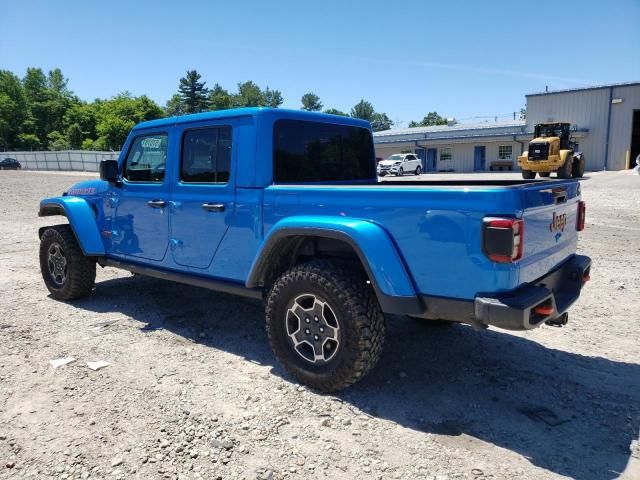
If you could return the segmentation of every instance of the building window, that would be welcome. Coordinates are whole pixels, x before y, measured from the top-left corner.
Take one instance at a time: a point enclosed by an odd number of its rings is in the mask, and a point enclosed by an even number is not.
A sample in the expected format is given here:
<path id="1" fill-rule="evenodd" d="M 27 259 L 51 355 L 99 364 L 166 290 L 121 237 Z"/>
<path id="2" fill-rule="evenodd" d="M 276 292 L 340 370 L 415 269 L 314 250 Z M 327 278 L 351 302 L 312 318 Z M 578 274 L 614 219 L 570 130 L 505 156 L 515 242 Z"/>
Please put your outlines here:
<path id="1" fill-rule="evenodd" d="M 510 145 L 500 145 L 498 148 L 498 159 L 501 160 L 512 160 L 512 146 Z"/>
<path id="2" fill-rule="evenodd" d="M 451 160 L 453 159 L 453 155 L 452 150 L 451 148 L 443 148 L 440 152 L 440 161 L 444 161 Z"/>

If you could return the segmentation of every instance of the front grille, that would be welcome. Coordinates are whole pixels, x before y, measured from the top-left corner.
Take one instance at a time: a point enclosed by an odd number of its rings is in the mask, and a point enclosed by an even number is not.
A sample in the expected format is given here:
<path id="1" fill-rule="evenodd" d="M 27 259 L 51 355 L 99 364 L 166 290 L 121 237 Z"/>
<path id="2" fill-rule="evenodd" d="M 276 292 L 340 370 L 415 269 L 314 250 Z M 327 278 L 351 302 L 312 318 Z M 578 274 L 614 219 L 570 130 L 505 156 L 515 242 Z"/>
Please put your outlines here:
<path id="1" fill-rule="evenodd" d="M 547 160 L 549 151 L 549 143 L 533 143 L 529 145 L 529 149 L 528 160 Z"/>

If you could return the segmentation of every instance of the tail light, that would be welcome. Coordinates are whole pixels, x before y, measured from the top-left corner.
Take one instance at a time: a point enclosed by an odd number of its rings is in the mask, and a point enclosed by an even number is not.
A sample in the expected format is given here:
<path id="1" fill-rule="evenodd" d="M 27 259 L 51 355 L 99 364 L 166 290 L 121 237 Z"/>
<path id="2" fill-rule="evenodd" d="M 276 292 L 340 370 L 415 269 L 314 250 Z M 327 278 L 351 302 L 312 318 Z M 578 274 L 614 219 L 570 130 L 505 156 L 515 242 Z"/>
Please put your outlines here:
<path id="1" fill-rule="evenodd" d="M 523 235 L 524 223 L 522 219 L 489 217 L 484 219 L 483 224 L 483 251 L 488 258 L 495 262 L 502 263 L 512 263 L 522 258 L 524 245 L 524 237 Z"/>
<path id="2" fill-rule="evenodd" d="M 584 230 L 585 226 L 586 208 L 586 203 L 583 201 L 579 201 L 578 206 L 577 222 L 577 226 L 576 227 L 577 231 L 581 231 Z"/>

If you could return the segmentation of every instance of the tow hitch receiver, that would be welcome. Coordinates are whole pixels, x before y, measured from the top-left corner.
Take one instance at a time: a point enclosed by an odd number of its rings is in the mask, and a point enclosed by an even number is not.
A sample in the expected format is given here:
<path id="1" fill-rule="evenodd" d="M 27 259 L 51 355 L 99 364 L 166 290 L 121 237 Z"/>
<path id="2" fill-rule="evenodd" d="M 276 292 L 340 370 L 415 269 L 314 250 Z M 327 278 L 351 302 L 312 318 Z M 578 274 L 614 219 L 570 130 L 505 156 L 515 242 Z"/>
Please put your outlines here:
<path id="1" fill-rule="evenodd" d="M 562 327 L 568 323 L 568 312 L 566 312 L 554 319 L 550 319 L 546 321 L 545 320 L 545 324 L 550 326 L 557 327 Z"/>

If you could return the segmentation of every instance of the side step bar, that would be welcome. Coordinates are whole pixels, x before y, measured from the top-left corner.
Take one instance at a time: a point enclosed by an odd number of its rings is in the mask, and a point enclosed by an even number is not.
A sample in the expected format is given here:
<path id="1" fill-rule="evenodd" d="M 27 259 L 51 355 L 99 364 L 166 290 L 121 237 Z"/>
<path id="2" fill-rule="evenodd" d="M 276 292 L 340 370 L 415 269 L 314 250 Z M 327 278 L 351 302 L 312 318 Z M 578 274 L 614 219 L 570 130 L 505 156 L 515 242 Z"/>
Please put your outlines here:
<path id="1" fill-rule="evenodd" d="M 220 292 L 251 298 L 262 300 L 262 290 L 257 288 L 247 288 L 241 284 L 199 276 L 175 272 L 144 266 L 103 257 L 99 257 L 97 261 L 102 267 L 107 266 L 125 270 L 133 273 L 176 282 Z"/>

